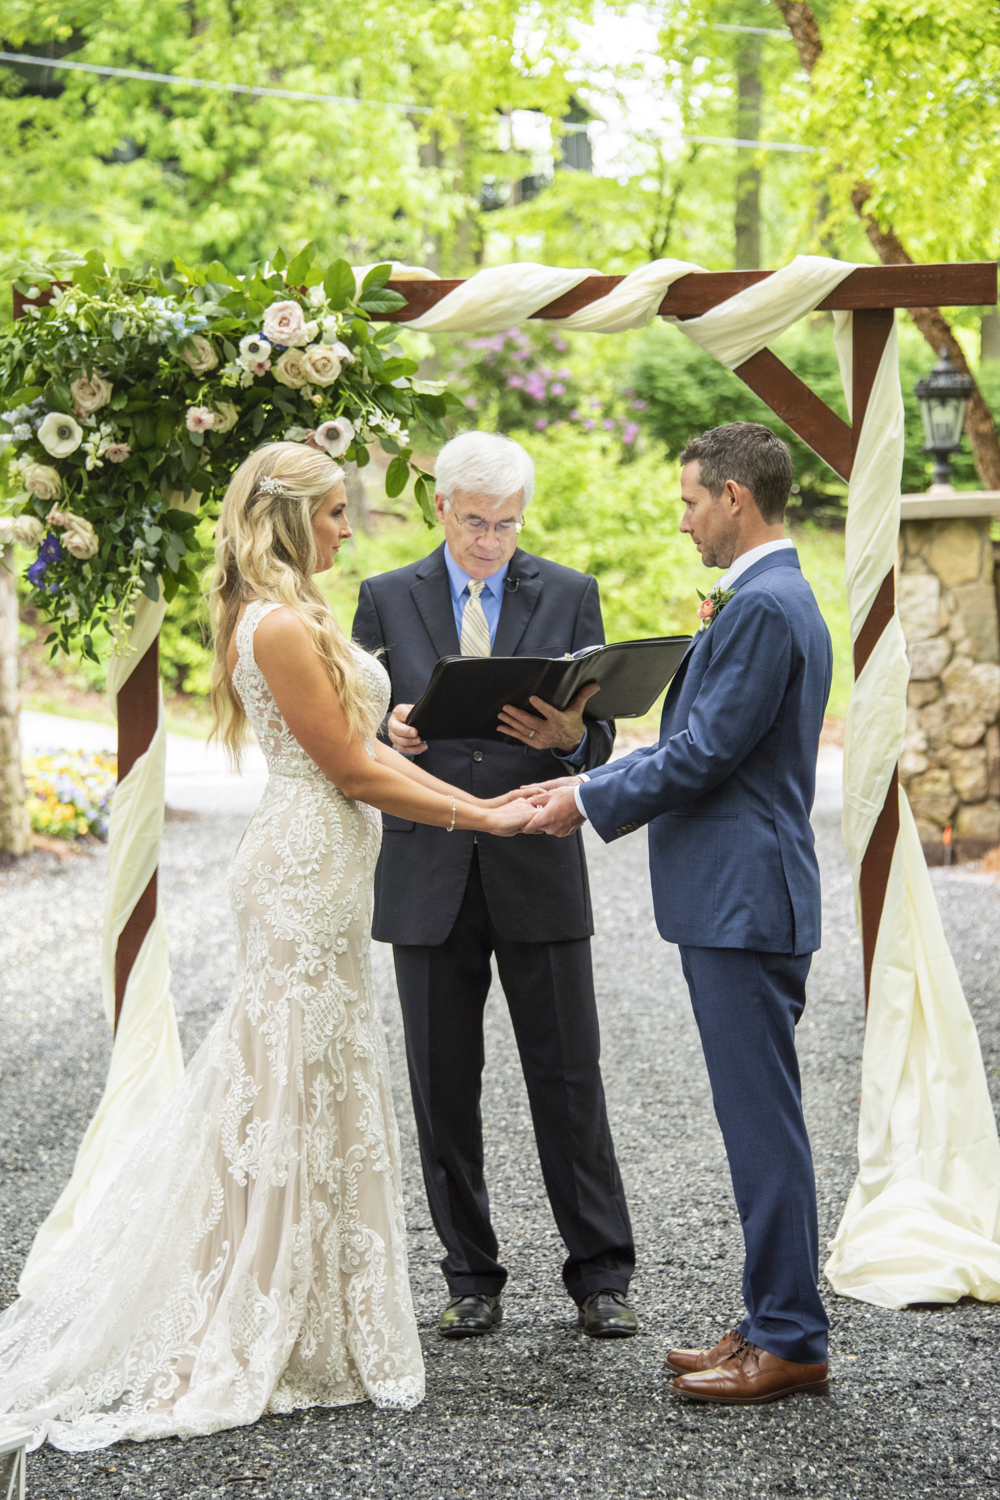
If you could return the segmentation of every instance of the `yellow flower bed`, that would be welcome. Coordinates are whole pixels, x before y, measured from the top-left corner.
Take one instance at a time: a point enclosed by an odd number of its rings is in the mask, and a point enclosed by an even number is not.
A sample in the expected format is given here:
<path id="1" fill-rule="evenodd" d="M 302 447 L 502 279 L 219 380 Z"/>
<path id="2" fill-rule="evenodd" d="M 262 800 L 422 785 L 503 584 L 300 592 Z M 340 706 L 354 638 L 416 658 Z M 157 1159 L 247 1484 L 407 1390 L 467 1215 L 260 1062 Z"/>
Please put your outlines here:
<path id="1" fill-rule="evenodd" d="M 110 802 L 117 780 L 117 756 L 102 752 L 60 751 L 46 754 L 31 754 L 24 758 L 23 767 L 27 793 L 27 804 L 32 830 L 38 834 L 72 840 L 89 834 L 103 840 L 107 835 Z"/>

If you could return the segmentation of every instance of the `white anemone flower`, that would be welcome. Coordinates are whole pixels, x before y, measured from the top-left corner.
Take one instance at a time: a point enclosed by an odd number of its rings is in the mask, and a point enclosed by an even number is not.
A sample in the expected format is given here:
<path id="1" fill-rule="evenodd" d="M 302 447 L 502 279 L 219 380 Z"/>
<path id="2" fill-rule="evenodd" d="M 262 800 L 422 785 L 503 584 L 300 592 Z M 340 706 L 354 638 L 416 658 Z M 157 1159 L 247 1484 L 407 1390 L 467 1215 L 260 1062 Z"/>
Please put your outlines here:
<path id="1" fill-rule="evenodd" d="M 66 457 L 79 447 L 83 437 L 82 428 L 72 416 L 56 412 L 49 412 L 39 427 L 38 438 L 48 453 L 54 457 Z"/>

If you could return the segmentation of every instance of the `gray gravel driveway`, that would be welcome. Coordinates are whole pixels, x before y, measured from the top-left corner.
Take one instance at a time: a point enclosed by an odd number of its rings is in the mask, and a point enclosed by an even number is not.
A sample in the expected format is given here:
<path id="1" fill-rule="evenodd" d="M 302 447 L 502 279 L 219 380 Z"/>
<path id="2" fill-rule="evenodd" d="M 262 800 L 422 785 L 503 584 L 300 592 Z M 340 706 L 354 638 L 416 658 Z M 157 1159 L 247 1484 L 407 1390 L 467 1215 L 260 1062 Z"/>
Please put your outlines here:
<path id="1" fill-rule="evenodd" d="M 265 1419 L 255 1426 L 188 1443 L 126 1445 L 78 1458 L 44 1449 L 28 1458 L 29 1500 L 104 1497 L 412 1497 L 416 1500 L 549 1496 L 696 1497 L 1000 1497 L 1000 1307 L 973 1304 L 892 1314 L 827 1294 L 833 1324 L 832 1393 L 827 1399 L 799 1398 L 757 1409 L 690 1407 L 671 1397 L 661 1361 L 669 1344 L 711 1344 L 740 1312 L 740 1230 L 677 954 L 655 935 L 645 868 L 645 838 L 639 834 L 607 848 L 590 838 L 590 858 L 598 932 L 595 949 L 610 1114 L 637 1235 L 639 1264 L 633 1288 L 643 1332 L 636 1340 L 601 1345 L 580 1335 L 559 1278 L 561 1249 L 542 1188 L 513 1039 L 499 990 L 490 1001 L 484 1117 L 496 1223 L 510 1277 L 503 1330 L 484 1340 L 447 1345 L 433 1331 L 445 1291 L 421 1186 L 389 951 L 376 949 L 376 976 L 388 1033 L 403 1142 L 412 1275 L 428 1370 L 428 1399 L 413 1415 L 380 1413 L 367 1406 Z M 70 1171 L 75 1147 L 101 1092 L 110 1048 L 99 1000 L 98 961 L 104 856 L 59 861 L 43 854 L 0 872 L 0 999 L 3 1105 L 0 1121 L 0 1304 L 7 1305 L 35 1228 Z M 818 1172 L 822 1241 L 832 1236 L 853 1177 L 863 1021 L 860 951 L 853 925 L 850 882 L 833 809 L 817 816 L 824 881 L 825 947 L 815 960 L 800 1044 L 807 1112 Z M 161 877 L 173 955 L 174 991 L 187 1056 L 197 1045 L 226 996 L 234 961 L 223 877 L 242 819 L 194 819 L 167 823 Z M 934 873 L 945 922 L 979 1028 L 995 1103 L 1000 1092 L 1000 886 L 961 870 Z"/>

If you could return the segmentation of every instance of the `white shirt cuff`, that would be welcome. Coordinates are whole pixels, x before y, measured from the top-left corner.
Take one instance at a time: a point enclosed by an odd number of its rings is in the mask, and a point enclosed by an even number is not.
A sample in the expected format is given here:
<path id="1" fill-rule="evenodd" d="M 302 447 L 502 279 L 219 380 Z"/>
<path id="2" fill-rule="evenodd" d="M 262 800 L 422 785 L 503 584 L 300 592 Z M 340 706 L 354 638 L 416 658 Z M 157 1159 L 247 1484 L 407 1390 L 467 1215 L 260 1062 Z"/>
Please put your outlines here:
<path id="1" fill-rule="evenodd" d="M 581 788 L 579 784 L 574 787 L 574 796 L 577 808 L 583 818 L 588 821 L 588 816 L 581 797 Z M 584 783 L 589 779 L 585 775 L 581 778 Z"/>

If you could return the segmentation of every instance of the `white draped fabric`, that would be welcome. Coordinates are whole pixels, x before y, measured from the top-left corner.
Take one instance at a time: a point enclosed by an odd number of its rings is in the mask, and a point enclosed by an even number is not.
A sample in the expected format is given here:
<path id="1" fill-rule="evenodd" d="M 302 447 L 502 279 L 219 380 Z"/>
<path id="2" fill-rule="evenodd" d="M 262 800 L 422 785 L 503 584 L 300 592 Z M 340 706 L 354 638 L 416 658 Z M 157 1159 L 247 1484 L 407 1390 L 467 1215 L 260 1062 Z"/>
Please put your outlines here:
<path id="1" fill-rule="evenodd" d="M 128 979 L 104 1092 L 80 1146 L 70 1180 L 37 1233 L 17 1287 L 23 1296 L 59 1261 L 83 1229 L 131 1151 L 175 1089 L 184 1066 L 171 994 L 165 918 L 160 905 Z M 118 938 L 157 866 L 164 818 L 166 731 L 161 691 L 156 733 L 149 747 L 120 782 L 112 799 L 108 854 L 108 891 L 104 915 L 101 967 L 104 1008 L 110 1026 L 114 1027 L 115 959 Z M 166 609 L 162 591 L 158 603 L 140 595 L 125 651 L 109 660 L 107 698 L 117 718 L 117 695 L 158 635 Z M 186 504 L 192 509 L 199 497 L 195 496 Z M 182 503 L 180 495 L 171 495 L 173 503 Z"/>
<path id="2" fill-rule="evenodd" d="M 963 1295 L 1000 1301 L 1000 1146 L 976 1032 L 947 943 L 909 805 L 900 790 L 900 827 L 874 960 L 863 1062 L 858 1175 L 824 1269 L 836 1291 L 881 1306 L 900 1307 L 912 1302 L 956 1300 Z M 850 484 L 847 532 L 847 592 L 854 640 L 886 575 L 896 562 L 904 424 L 895 329 L 885 348 L 862 425 Z M 908 670 L 899 618 L 893 615 L 854 687 L 846 731 L 843 830 L 857 889 L 862 860 L 897 763 L 904 729 Z M 789 266 L 677 328 L 732 370 L 817 306 L 854 268 L 849 262 L 799 256 Z M 592 273 L 513 264 L 480 272 L 408 326 L 427 331 L 491 332 L 524 320 Z M 672 282 L 698 267 L 676 261 L 659 261 L 632 274 L 611 295 L 552 325 L 606 333 L 646 325 Z M 835 339 L 848 410 L 852 400 L 852 314 L 837 313 Z"/>

